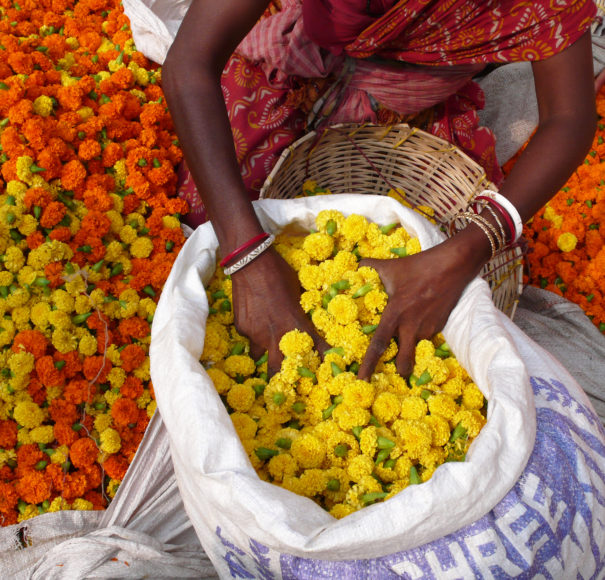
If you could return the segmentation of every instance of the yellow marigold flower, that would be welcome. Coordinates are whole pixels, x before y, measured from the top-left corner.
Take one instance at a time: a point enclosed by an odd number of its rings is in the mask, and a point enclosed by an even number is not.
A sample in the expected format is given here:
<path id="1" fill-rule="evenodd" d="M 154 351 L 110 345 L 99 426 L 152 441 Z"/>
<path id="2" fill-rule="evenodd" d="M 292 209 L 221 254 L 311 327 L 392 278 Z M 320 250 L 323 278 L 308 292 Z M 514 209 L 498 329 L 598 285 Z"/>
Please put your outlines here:
<path id="1" fill-rule="evenodd" d="M 126 372 L 122 369 L 117 367 L 113 367 L 107 375 L 107 379 L 109 382 L 112 388 L 120 388 L 126 379 Z"/>
<path id="2" fill-rule="evenodd" d="M 137 84 L 144 87 L 149 84 L 149 75 L 146 69 L 138 65 L 133 61 L 129 61 L 128 67 L 133 73 L 135 80 Z"/>
<path id="3" fill-rule="evenodd" d="M 454 399 L 447 394 L 439 393 L 440 394 L 431 395 L 428 400 L 428 404 L 429 410 L 432 415 L 438 415 L 447 420 L 452 420 L 455 414 L 458 412 L 459 408 Z"/>
<path id="4" fill-rule="evenodd" d="M 365 236 L 368 226 L 368 220 L 363 216 L 355 214 L 350 214 L 344 221 L 344 222 L 339 229 L 341 235 L 350 245 L 351 248 Z"/>
<path id="5" fill-rule="evenodd" d="M 256 394 L 252 387 L 248 385 L 235 383 L 228 392 L 227 397 L 227 402 L 235 411 L 244 412 L 248 411 L 255 401 Z"/>
<path id="6" fill-rule="evenodd" d="M 209 367 L 206 371 L 213 383 L 216 389 L 219 394 L 226 394 L 234 383 L 233 379 L 232 379 L 223 371 L 215 367 Z"/>
<path id="7" fill-rule="evenodd" d="M 279 348 L 285 357 L 289 357 L 302 356 L 308 354 L 313 348 L 313 339 L 306 333 L 295 329 L 288 332 L 283 335 L 279 343 Z"/>
<path id="8" fill-rule="evenodd" d="M 119 399 L 123 397 L 122 396 L 121 393 L 117 392 L 118 393 L 111 391 L 113 390 L 107 390 L 103 395 L 107 403 L 110 407 Z"/>
<path id="9" fill-rule="evenodd" d="M 457 425 L 459 422 L 467 431 L 467 436 L 474 439 L 479 433 L 486 421 L 482 414 L 477 410 L 461 410 L 455 414 L 451 421 L 453 425 Z"/>
<path id="10" fill-rule="evenodd" d="M 27 504 L 19 513 L 18 518 L 18 522 L 25 521 L 39 515 L 38 507 L 34 504 Z"/>
<path id="11" fill-rule="evenodd" d="M 310 264 L 302 267 L 298 273 L 299 280 L 302 286 L 306 290 L 317 290 L 321 289 L 324 283 L 324 275 L 322 269 L 316 265 Z"/>
<path id="12" fill-rule="evenodd" d="M 449 441 L 450 435 L 450 426 L 447 420 L 437 415 L 428 415 L 424 417 L 425 424 L 426 422 L 432 430 L 432 445 L 439 447 L 444 445 Z"/>
<path id="13" fill-rule="evenodd" d="M 117 453 L 121 447 L 121 438 L 118 432 L 112 428 L 108 427 L 100 432 L 100 449 L 105 452 L 109 454 Z"/>
<path id="14" fill-rule="evenodd" d="M 10 319 L 0 318 L 0 347 L 6 346 L 11 344 L 15 334 L 15 325 Z"/>
<path id="15" fill-rule="evenodd" d="M 325 488 L 328 480 L 325 472 L 321 469 L 306 469 L 301 475 L 299 479 L 303 490 L 304 490 L 303 494 L 307 497 L 312 497 L 322 492 Z"/>
<path id="16" fill-rule="evenodd" d="M 110 228 L 113 234 L 118 234 L 124 226 L 124 222 L 123 218 L 119 212 L 115 210 L 110 210 L 104 213 L 109 220 L 111 224 Z M 106 253 L 106 259 L 111 259 L 107 255 L 107 250 Z M 116 243 L 118 244 L 120 243 L 115 241 L 110 244 Z M 107 249 L 109 251 L 109 245 Z"/>
<path id="17" fill-rule="evenodd" d="M 335 322 L 333 318 L 327 311 L 322 308 L 316 308 L 313 312 L 311 319 L 315 327 L 321 332 L 325 332 L 333 326 Z"/>
<path id="18" fill-rule="evenodd" d="M 150 361 L 149 356 L 146 356 L 142 364 L 131 372 L 133 375 L 138 378 L 142 381 L 145 382 L 150 380 Z"/>
<path id="19" fill-rule="evenodd" d="M 339 324 L 345 325 L 350 324 L 356 320 L 358 315 L 358 309 L 354 299 L 349 296 L 343 294 L 339 294 L 332 299 L 328 304 L 327 310 L 336 320 Z"/>
<path id="20" fill-rule="evenodd" d="M 83 277 L 79 273 L 70 279 L 66 281 L 65 286 L 66 291 L 72 296 L 74 297 L 86 291 L 87 284 Z"/>
<path id="21" fill-rule="evenodd" d="M 119 233 L 119 236 L 122 242 L 129 244 L 131 244 L 137 240 L 138 238 L 137 230 L 129 225 L 125 225 L 127 226 L 122 227 Z"/>
<path id="22" fill-rule="evenodd" d="M 395 465 L 394 470 L 397 475 L 398 479 L 405 482 L 406 487 L 409 482 L 409 478 L 410 470 L 413 464 L 409 457 L 405 454 L 397 458 Z"/>
<path id="23" fill-rule="evenodd" d="M 336 226 L 336 231 L 339 231 L 342 224 L 345 220 L 344 216 L 340 211 L 336 210 L 321 210 L 317 215 L 315 221 L 316 227 L 319 232 L 326 232 L 328 222 L 333 221 Z"/>
<path id="24" fill-rule="evenodd" d="M 146 410 L 147 415 L 150 419 L 153 416 L 157 408 L 157 404 L 155 400 L 153 400 L 147 405 Z"/>
<path id="25" fill-rule="evenodd" d="M 320 467 L 326 455 L 326 450 L 325 443 L 312 435 L 307 433 L 300 436 L 293 442 L 290 451 L 292 456 L 303 469 Z"/>
<path id="26" fill-rule="evenodd" d="M 268 463 L 267 468 L 269 473 L 274 480 L 281 482 L 286 477 L 294 477 L 298 471 L 299 467 L 295 459 L 288 453 L 282 453 L 271 458 Z"/>
<path id="27" fill-rule="evenodd" d="M 52 443 L 55 439 L 54 433 L 52 425 L 46 425 L 33 428 L 29 433 L 31 440 L 35 443 L 40 443 L 46 445 Z"/>
<path id="28" fill-rule="evenodd" d="M 48 303 L 39 301 L 34 304 L 31 309 L 30 315 L 32 323 L 41 330 L 45 330 L 48 325 L 48 319 L 50 311 L 50 307 Z"/>
<path id="29" fill-rule="evenodd" d="M 61 464 L 68 460 L 69 456 L 69 449 L 66 445 L 62 445 L 54 449 L 54 453 L 50 457 L 51 463 L 56 464 Z"/>
<path id="30" fill-rule="evenodd" d="M 226 358 L 224 364 L 224 372 L 233 377 L 239 375 L 246 377 L 254 374 L 256 367 L 254 360 L 250 356 L 242 354 L 243 355 L 232 355 Z"/>
<path id="31" fill-rule="evenodd" d="M 11 309 L 14 309 L 21 306 L 25 305 L 29 301 L 30 297 L 30 293 L 23 288 L 18 288 L 10 294 L 6 300 L 6 302 Z"/>
<path id="32" fill-rule="evenodd" d="M 23 352 L 11 353 L 8 362 L 8 366 L 14 375 L 28 375 L 33 370 L 35 362 L 34 355 L 25 351 L 21 351 Z"/>
<path id="33" fill-rule="evenodd" d="M 94 509 L 93 503 L 82 498 L 76 498 L 72 503 L 72 509 L 82 511 L 90 511 Z"/>
<path id="34" fill-rule="evenodd" d="M 366 309 L 371 312 L 377 312 L 381 313 L 386 306 L 388 299 L 388 295 L 383 290 L 379 289 L 374 289 L 369 292 L 363 297 L 363 302 Z"/>
<path id="35" fill-rule="evenodd" d="M 306 291 L 301 294 L 300 304 L 305 312 L 309 312 L 314 309 L 321 307 L 322 299 L 322 293 L 318 290 L 309 290 L 311 291 Z"/>
<path id="36" fill-rule="evenodd" d="M 342 403 L 336 407 L 332 413 L 332 417 L 338 424 L 343 431 L 350 431 L 353 427 L 364 426 L 368 423 L 371 417 L 370 412 L 366 409 L 355 407 L 351 407 Z"/>
<path id="37" fill-rule="evenodd" d="M 337 503 L 330 510 L 330 515 L 337 519 L 341 519 L 355 512 L 355 508 L 347 504 Z"/>
<path id="38" fill-rule="evenodd" d="M 399 419 L 393 423 L 392 428 L 401 442 L 403 448 L 411 459 L 419 458 L 421 454 L 425 452 L 431 447 L 432 439 L 432 432 L 430 426 L 424 422 L 419 420 L 413 420 Z"/>
<path id="39" fill-rule="evenodd" d="M 424 453 L 419 457 L 419 462 L 426 470 L 430 471 L 430 475 L 425 480 L 423 477 L 423 481 L 428 480 L 436 468 L 444 462 L 446 457 L 446 453 L 442 447 L 432 447 Z"/>
<path id="40" fill-rule="evenodd" d="M 79 339 L 78 350 L 82 355 L 86 356 L 90 356 L 94 355 L 97 351 L 97 339 L 90 334 L 91 333 L 87 333 Z"/>
<path id="41" fill-rule="evenodd" d="M 106 490 L 107 495 L 111 498 L 114 498 L 116 494 L 121 482 L 119 480 L 111 479 L 110 480 L 107 485 Z"/>
<path id="42" fill-rule="evenodd" d="M 9 286 L 13 283 L 14 277 L 14 276 L 11 272 L 7 271 L 0 271 L 0 286 Z"/>
<path id="43" fill-rule="evenodd" d="M 343 387 L 343 404 L 350 407 L 354 407 L 366 409 L 370 407 L 374 401 L 375 395 L 375 390 L 373 385 L 365 381 L 359 380 L 355 380 Z"/>
<path id="44" fill-rule="evenodd" d="M 128 174 L 128 169 L 127 171 L 125 159 L 119 159 L 113 166 L 114 171 L 115 169 L 115 174 L 116 180 L 120 185 L 124 185 Z"/>
<path id="45" fill-rule="evenodd" d="M 113 424 L 113 420 L 110 413 L 103 413 L 96 416 L 94 420 L 94 428 L 100 433 L 104 432 L 107 429 Z"/>
<path id="46" fill-rule="evenodd" d="M 66 510 L 70 510 L 71 506 L 65 499 L 58 495 L 55 499 L 53 499 L 47 511 L 50 512 L 56 512 Z"/>
<path id="47" fill-rule="evenodd" d="M 415 348 L 415 359 L 418 365 L 427 364 L 435 355 L 435 347 L 433 343 L 429 340 L 423 339 L 418 342 Z"/>
<path id="48" fill-rule="evenodd" d="M 55 386 L 53 387 L 47 387 L 46 393 L 47 395 L 47 402 L 49 403 L 63 394 L 63 387 Z"/>
<path id="49" fill-rule="evenodd" d="M 18 444 L 22 445 L 27 444 L 32 444 L 33 442 L 30 435 L 30 429 L 26 428 L 20 428 L 17 434 L 17 438 Z"/>
<path id="50" fill-rule="evenodd" d="M 482 393 L 479 389 L 475 383 L 469 383 L 464 387 L 463 392 L 462 401 L 462 405 L 468 409 L 481 409 L 484 404 L 484 398 Z"/>
<path id="51" fill-rule="evenodd" d="M 228 331 L 223 325 L 214 320 L 208 320 L 206 326 L 206 330 L 204 342 L 204 347 L 201 360 L 217 362 L 226 357 L 230 350 L 230 339 Z"/>
<path id="52" fill-rule="evenodd" d="M 363 454 L 371 458 L 374 458 L 377 448 L 377 440 L 378 436 L 376 427 L 370 425 L 366 427 L 361 431 L 359 444 L 361 450 Z"/>
<path id="53" fill-rule="evenodd" d="M 577 237 L 573 233 L 565 232 L 557 237 L 557 245 L 559 249 L 563 252 L 569 252 L 575 249 L 577 245 L 578 241 Z"/>
<path id="54" fill-rule="evenodd" d="M 95 114 L 92 108 L 87 106 L 85 106 L 80 108 L 77 112 L 81 119 L 85 121 Z"/>
<path id="55" fill-rule="evenodd" d="M 322 261 L 330 257 L 334 248 L 334 238 L 327 234 L 319 232 L 315 233 L 312 233 L 305 237 L 303 244 L 303 249 L 313 260 Z"/>
<path id="56" fill-rule="evenodd" d="M 408 256 L 416 254 L 421 252 L 422 250 L 420 243 L 418 239 L 414 237 L 409 240 L 405 245 L 406 249 L 406 253 Z"/>
<path id="57" fill-rule="evenodd" d="M 296 398 L 296 394 L 293 386 L 283 381 L 279 375 L 274 375 L 265 388 L 262 396 L 269 414 L 276 414 L 281 413 L 288 419 L 290 415 L 292 406 L 295 402 Z"/>
<path id="58" fill-rule="evenodd" d="M 362 480 L 366 476 L 371 475 L 374 468 L 374 460 L 366 455 L 359 455 L 352 458 L 349 462 L 346 469 L 348 474 L 353 481 L 358 482 Z"/>
<path id="59" fill-rule="evenodd" d="M 372 406 L 372 413 L 380 423 L 389 423 L 395 419 L 399 414 L 401 410 L 401 400 L 396 394 L 389 392 L 382 392 L 377 395 Z"/>
<path id="60" fill-rule="evenodd" d="M 117 366 L 121 365 L 121 361 L 120 352 L 116 344 L 112 344 L 108 346 L 105 352 L 105 355 L 110 362 L 111 362 L 113 366 Z"/>
<path id="61" fill-rule="evenodd" d="M 45 420 L 45 413 L 36 403 L 32 402 L 22 401 L 15 406 L 14 413 L 14 419 L 21 425 L 29 429 L 37 427 Z"/>
<path id="62" fill-rule="evenodd" d="M 461 377 L 456 376 L 439 385 L 440 390 L 449 395 L 456 400 L 460 396 L 465 385 L 465 383 Z"/>
<path id="63" fill-rule="evenodd" d="M 35 232 L 37 228 L 38 223 L 34 216 L 27 214 L 21 216 L 20 222 L 18 226 L 18 230 L 22 235 L 27 236 Z"/>
<path id="64" fill-rule="evenodd" d="M 17 272 L 23 267 L 25 263 L 25 259 L 20 249 L 16 246 L 11 246 L 6 249 L 4 255 L 4 259 L 3 264 L 5 269 L 12 272 Z"/>
<path id="65" fill-rule="evenodd" d="M 255 437 L 257 430 L 257 423 L 249 416 L 247 414 L 235 411 L 230 416 L 230 417 L 237 433 L 241 440 L 248 439 L 252 439 Z"/>
<path id="66" fill-rule="evenodd" d="M 153 250 L 153 244 L 151 240 L 147 237 L 140 237 L 133 242 L 130 247 L 130 252 L 133 257 L 138 258 L 146 258 L 150 255 Z"/>
<path id="67" fill-rule="evenodd" d="M 401 404 L 401 409 L 400 416 L 404 419 L 420 419 L 427 414 L 427 404 L 422 398 L 415 396 L 409 396 L 402 399 Z"/>

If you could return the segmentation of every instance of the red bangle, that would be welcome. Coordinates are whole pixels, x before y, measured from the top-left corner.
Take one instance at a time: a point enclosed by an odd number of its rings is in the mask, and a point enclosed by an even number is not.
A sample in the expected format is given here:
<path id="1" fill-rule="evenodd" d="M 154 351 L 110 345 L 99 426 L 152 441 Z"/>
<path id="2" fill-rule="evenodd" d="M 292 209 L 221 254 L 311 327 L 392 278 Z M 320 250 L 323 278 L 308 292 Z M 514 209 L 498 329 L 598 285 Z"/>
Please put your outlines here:
<path id="1" fill-rule="evenodd" d="M 486 196 L 479 196 L 474 199 L 479 200 L 483 200 L 492 205 L 501 215 L 504 219 L 508 228 L 509 232 L 509 239 L 513 240 L 515 236 L 515 228 L 514 223 L 511 217 L 507 211 L 499 203 L 492 199 Z"/>
<path id="2" fill-rule="evenodd" d="M 241 246 L 234 250 L 222 259 L 219 264 L 221 268 L 225 266 L 237 256 L 252 246 L 265 239 L 269 237 L 269 233 L 264 232 L 255 236 L 246 242 Z"/>

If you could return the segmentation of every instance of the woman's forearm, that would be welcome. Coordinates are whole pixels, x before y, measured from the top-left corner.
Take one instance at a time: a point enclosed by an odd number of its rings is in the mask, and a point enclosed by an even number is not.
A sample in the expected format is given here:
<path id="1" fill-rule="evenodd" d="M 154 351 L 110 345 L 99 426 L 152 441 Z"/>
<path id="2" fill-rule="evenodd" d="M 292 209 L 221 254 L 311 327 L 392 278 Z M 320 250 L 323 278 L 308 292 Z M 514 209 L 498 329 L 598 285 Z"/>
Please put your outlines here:
<path id="1" fill-rule="evenodd" d="M 223 254 L 228 253 L 261 231 L 260 227 L 241 177 L 220 82 L 221 72 L 229 56 L 262 12 L 267 0 L 227 0 L 221 3 L 210 3 L 205 0 L 194 0 L 181 26 L 164 64 L 163 73 L 163 86 L 174 124 L 190 170 L 214 227 Z M 237 228 L 233 225 L 237 216 Z"/>

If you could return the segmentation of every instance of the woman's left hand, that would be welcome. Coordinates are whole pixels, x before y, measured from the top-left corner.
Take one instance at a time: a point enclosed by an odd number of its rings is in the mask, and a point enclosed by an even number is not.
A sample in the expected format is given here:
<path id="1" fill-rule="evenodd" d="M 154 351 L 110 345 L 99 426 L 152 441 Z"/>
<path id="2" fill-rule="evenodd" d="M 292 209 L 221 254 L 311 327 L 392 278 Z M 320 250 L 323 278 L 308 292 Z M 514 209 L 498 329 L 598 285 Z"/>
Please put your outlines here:
<path id="1" fill-rule="evenodd" d="M 373 267 L 379 274 L 389 298 L 378 326 L 374 333 L 359 371 L 359 378 L 369 379 L 381 355 L 388 346 L 392 337 L 398 338 L 398 353 L 395 361 L 398 372 L 405 377 L 410 375 L 413 368 L 416 343 L 422 339 L 427 339 L 443 329 L 451 312 L 468 283 L 477 275 L 490 253 L 485 254 L 486 240 L 481 241 L 465 239 L 476 233 L 466 230 L 434 247 L 409 257 L 386 260 L 364 259 L 359 265 Z"/>

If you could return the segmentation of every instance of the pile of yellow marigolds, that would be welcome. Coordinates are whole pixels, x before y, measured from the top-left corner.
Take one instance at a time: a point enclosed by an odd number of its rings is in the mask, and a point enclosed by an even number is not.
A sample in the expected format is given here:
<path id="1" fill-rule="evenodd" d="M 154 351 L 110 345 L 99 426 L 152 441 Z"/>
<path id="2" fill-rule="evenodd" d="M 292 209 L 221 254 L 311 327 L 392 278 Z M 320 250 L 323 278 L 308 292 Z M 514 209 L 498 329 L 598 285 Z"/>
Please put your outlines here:
<path id="1" fill-rule="evenodd" d="M 149 372 L 150 327 L 159 293 L 184 240 L 177 214 L 188 211 L 186 204 L 176 198 L 176 166 L 182 158 L 159 83 L 159 73 L 134 47 L 128 21 L 117 0 L 1 0 L 0 7 L 0 151 L 1 172 L 0 221 L 0 523 L 6 526 L 47 511 L 103 509 L 113 496 L 136 451 L 155 406 Z"/>
<path id="2" fill-rule="evenodd" d="M 208 320 L 202 362 L 229 411 L 236 430 L 260 478 L 312 499 L 339 519 L 367 505 L 391 497 L 409 485 L 428 481 L 437 467 L 447 461 L 463 461 L 468 447 L 484 425 L 486 404 L 483 395 L 453 355 L 441 335 L 417 343 L 413 373 L 407 381 L 398 374 L 394 362 L 398 347 L 394 339 L 382 356 L 370 382 L 357 379 L 358 370 L 388 298 L 375 269 L 358 265 L 359 258 L 391 258 L 420 252 L 419 239 L 410 237 L 404 228 L 391 225 L 381 227 L 356 214 L 345 216 L 331 210 L 318 213 L 315 231 L 305 236 L 282 234 L 276 239 L 276 249 L 297 272 L 303 290 L 300 302 L 318 331 L 332 347 L 321 359 L 309 335 L 296 330 L 283 335 L 279 347 L 284 356 L 280 371 L 268 379 L 266 355 L 255 362 L 249 355 L 249 342 L 235 330 L 231 305 L 231 281 L 218 269 L 207 290 L 211 313 Z"/>

